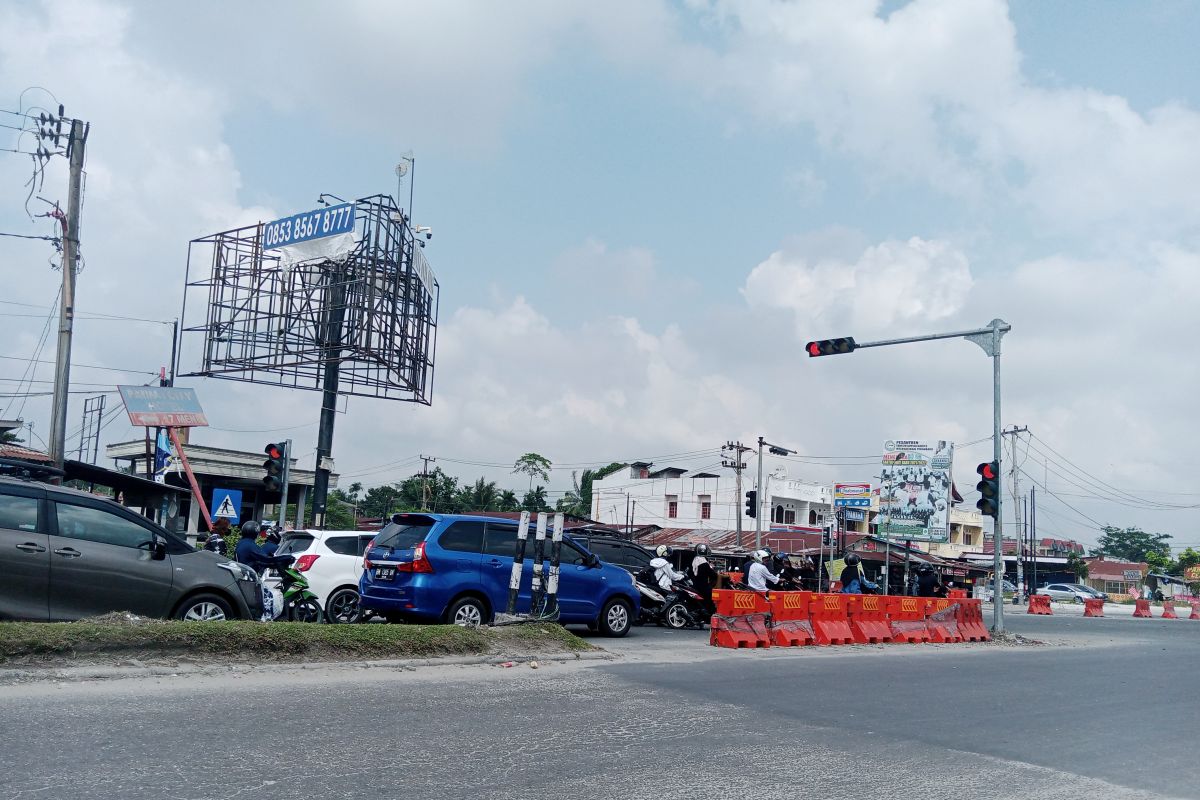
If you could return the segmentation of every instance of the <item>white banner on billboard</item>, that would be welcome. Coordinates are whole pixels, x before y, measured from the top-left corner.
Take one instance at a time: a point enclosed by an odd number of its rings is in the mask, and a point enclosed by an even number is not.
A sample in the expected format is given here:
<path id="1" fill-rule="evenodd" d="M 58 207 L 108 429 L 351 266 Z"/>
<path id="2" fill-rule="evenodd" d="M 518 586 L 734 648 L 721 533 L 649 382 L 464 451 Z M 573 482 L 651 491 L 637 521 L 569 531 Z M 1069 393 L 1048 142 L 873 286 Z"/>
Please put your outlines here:
<path id="1" fill-rule="evenodd" d="M 953 443 L 945 440 L 888 440 L 884 446 L 879 534 L 894 540 L 913 540 L 935 542 L 947 542 L 949 538 L 949 523 L 952 477 Z"/>

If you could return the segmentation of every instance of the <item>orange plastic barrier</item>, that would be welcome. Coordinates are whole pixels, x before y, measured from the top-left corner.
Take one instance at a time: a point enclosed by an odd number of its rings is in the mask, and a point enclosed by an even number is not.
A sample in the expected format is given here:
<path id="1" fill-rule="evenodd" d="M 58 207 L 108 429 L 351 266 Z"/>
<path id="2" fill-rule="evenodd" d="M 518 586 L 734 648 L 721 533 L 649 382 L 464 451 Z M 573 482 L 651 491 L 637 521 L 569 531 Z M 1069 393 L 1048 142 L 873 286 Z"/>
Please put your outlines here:
<path id="1" fill-rule="evenodd" d="M 1193 601 L 1190 603 L 1191 609 L 1191 614 L 1188 619 L 1191 620 L 1200 620 L 1200 602 Z"/>
<path id="2" fill-rule="evenodd" d="M 771 644 L 775 646 L 799 646 L 815 644 L 815 637 L 810 615 L 811 592 L 801 591 L 771 592 L 770 597 L 771 618 L 770 625 Z"/>
<path id="3" fill-rule="evenodd" d="M 1135 611 L 1133 617 L 1146 618 L 1152 617 L 1149 600 L 1145 599 L 1135 599 Z"/>
<path id="4" fill-rule="evenodd" d="M 983 619 L 982 610 L 982 600 L 967 598 L 957 599 L 958 615 L 958 624 L 960 635 L 967 641 L 990 641 L 990 634 Z"/>
<path id="5" fill-rule="evenodd" d="M 845 596 L 849 623 L 855 643 L 861 644 L 890 642 L 892 638 L 883 597 L 872 595 L 851 594 Z"/>
<path id="6" fill-rule="evenodd" d="M 1029 596 L 1029 604 L 1027 610 L 1027 614 L 1034 615 L 1052 615 L 1051 602 L 1051 598 L 1046 595 L 1033 594 Z"/>
<path id="7" fill-rule="evenodd" d="M 958 625 L 958 611 L 957 604 L 948 598 L 933 598 L 927 600 L 926 619 L 926 626 L 930 633 L 932 641 L 943 643 L 955 643 L 963 641 Z"/>
<path id="8" fill-rule="evenodd" d="M 925 620 L 925 602 L 923 598 L 899 596 L 889 596 L 884 598 L 886 611 L 889 619 L 892 641 L 909 643 L 928 642 L 932 639 Z"/>
<path id="9" fill-rule="evenodd" d="M 849 644 L 853 642 L 853 635 L 849 623 L 845 599 L 849 595 L 812 593 L 810 603 L 810 617 L 817 645 Z"/>
<path id="10" fill-rule="evenodd" d="M 712 594 L 718 612 L 710 620 L 710 645 L 733 648 L 746 648 L 769 647 L 771 643 L 769 628 L 770 620 L 770 605 L 763 595 L 756 592 L 737 590 L 714 590 Z"/>
<path id="11" fill-rule="evenodd" d="M 1176 619 L 1178 618 L 1175 612 L 1173 601 L 1168 600 L 1163 602 L 1163 610 L 1160 618 L 1169 619 Z"/>
<path id="12" fill-rule="evenodd" d="M 1104 601 L 1100 598 L 1084 599 L 1084 617 L 1104 617 L 1103 605 Z"/>

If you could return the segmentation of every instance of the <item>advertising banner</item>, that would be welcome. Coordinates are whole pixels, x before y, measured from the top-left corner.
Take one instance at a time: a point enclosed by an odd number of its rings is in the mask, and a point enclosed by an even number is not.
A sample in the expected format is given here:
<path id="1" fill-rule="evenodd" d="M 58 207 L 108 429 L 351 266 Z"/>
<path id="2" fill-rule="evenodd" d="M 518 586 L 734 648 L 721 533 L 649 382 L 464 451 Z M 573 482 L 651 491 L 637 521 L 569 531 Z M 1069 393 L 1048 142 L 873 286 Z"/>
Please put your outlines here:
<path id="1" fill-rule="evenodd" d="M 845 484 L 839 483 L 834 485 L 834 505 L 841 507 L 869 507 L 871 503 L 872 484 Z"/>
<path id="2" fill-rule="evenodd" d="M 949 538 L 950 495 L 952 482 L 953 443 L 945 440 L 889 440 L 884 444 L 879 534 L 893 540 L 911 540 L 945 543 Z"/>

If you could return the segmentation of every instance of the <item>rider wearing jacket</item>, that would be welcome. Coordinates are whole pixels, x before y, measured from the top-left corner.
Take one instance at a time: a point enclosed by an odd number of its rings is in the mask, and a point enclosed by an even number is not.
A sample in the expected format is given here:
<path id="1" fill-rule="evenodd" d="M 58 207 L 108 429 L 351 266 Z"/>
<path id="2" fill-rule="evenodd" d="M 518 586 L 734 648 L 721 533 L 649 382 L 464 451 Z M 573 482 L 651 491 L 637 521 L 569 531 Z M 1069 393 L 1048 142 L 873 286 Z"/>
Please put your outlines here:
<path id="1" fill-rule="evenodd" d="M 750 589 L 756 591 L 768 591 L 767 583 L 775 584 L 779 582 L 779 577 L 771 572 L 762 562 L 770 555 L 767 551 L 759 550 L 752 553 L 752 560 L 746 573 L 747 583 Z"/>
<path id="2" fill-rule="evenodd" d="M 707 560 L 710 550 L 708 545 L 703 543 L 696 546 L 695 554 L 690 567 L 690 572 L 695 590 L 704 600 L 710 614 L 715 614 L 715 605 L 712 599 L 712 591 L 718 580 L 718 575 L 711 565 Z"/>
<path id="3" fill-rule="evenodd" d="M 839 578 L 842 585 L 842 593 L 853 594 L 861 594 L 863 589 L 876 590 L 880 587 L 876 584 L 868 581 L 861 571 L 860 557 L 852 552 L 845 559 L 845 566 Z"/>
<path id="4" fill-rule="evenodd" d="M 261 573 L 267 568 L 279 566 L 291 562 L 291 556 L 274 556 L 270 554 L 257 544 L 256 540 L 260 530 L 258 522 L 250 521 L 241 526 L 241 537 L 236 547 L 235 556 L 237 561 Z"/>
<path id="5" fill-rule="evenodd" d="M 686 577 L 684 573 L 676 571 L 669 560 L 671 549 L 664 545 L 660 545 L 656 550 L 656 558 L 651 560 L 650 565 L 654 572 L 654 578 L 659 588 L 664 591 L 670 591 L 673 583 Z"/>

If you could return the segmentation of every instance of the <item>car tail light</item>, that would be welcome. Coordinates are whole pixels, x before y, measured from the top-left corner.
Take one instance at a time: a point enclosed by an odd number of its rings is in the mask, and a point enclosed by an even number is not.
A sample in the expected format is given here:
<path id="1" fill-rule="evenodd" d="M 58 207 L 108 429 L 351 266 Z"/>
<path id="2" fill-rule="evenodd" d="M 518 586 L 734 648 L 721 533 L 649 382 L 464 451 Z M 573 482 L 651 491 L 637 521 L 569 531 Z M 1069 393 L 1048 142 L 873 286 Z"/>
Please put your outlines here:
<path id="1" fill-rule="evenodd" d="M 402 562 L 397 565 L 397 571 L 401 572 L 420 573 L 433 573 L 434 570 L 431 563 L 425 555 L 425 543 L 423 542 L 418 544 L 414 550 L 413 562 Z"/>
<path id="2" fill-rule="evenodd" d="M 308 571 L 319 557 L 319 555 L 313 554 L 306 554 L 298 557 L 295 564 L 297 571 L 304 572 Z"/>
<path id="3" fill-rule="evenodd" d="M 369 553 L 375 546 L 375 539 L 372 539 L 365 548 L 363 555 L 364 560 L 362 565 L 366 569 L 370 569 L 374 566 L 367 557 Z"/>

